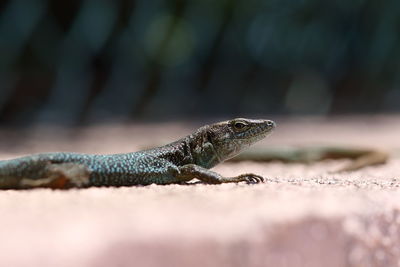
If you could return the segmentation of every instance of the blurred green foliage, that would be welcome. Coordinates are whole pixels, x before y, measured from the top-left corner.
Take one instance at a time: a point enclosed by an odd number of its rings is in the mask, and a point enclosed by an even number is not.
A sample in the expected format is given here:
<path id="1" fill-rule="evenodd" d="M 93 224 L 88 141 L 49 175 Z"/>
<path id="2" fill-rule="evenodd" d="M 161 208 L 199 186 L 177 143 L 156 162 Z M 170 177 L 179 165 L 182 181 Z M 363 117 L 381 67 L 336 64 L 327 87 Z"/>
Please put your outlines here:
<path id="1" fill-rule="evenodd" d="M 18 123 L 27 124 L 42 122 L 71 124 L 136 119 L 188 118 L 206 116 L 242 116 L 260 114 L 282 114 L 291 115 L 308 114 L 319 115 L 388 112 L 398 112 L 400 108 L 399 66 L 400 58 L 400 1 L 356 0 L 352 1 L 292 0 L 221 0 L 127 1 L 85 0 L 81 1 L 9 0 L 0 3 L 0 120 L 4 123 Z"/>

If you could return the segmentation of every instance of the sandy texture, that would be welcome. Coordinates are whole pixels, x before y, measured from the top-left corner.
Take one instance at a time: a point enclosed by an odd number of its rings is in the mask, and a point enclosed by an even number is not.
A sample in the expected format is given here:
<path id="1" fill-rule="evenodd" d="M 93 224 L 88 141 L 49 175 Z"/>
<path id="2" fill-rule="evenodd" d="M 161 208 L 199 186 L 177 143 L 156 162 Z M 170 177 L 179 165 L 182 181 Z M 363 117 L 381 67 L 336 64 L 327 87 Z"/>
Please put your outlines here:
<path id="1" fill-rule="evenodd" d="M 332 160 L 310 164 L 257 163 L 251 162 L 225 163 L 214 169 L 225 175 L 254 172 L 268 178 L 266 183 L 257 185 L 235 184 L 215 185 L 159 186 L 112 188 L 98 188 L 64 191 L 39 190 L 27 191 L 0 191 L 0 266 L 279 266 L 340 266 L 398 266 L 400 255 L 400 159 L 394 157 L 385 165 L 366 168 L 356 172 L 332 175 L 328 172 L 346 164 L 348 160 Z M 59 150 L 99 153 L 126 152 L 157 143 L 170 141 L 191 131 L 196 126 L 188 124 L 163 124 L 157 125 L 101 126 L 75 131 L 56 129 L 34 129 L 20 133 L 4 130 L 0 132 L 1 159 L 28 153 Z M 343 144 L 383 148 L 394 152 L 400 148 L 400 118 L 383 116 L 342 119 L 323 121 L 315 119 L 278 120 L 278 129 L 269 139 L 262 142 L 259 146 L 298 144 Z"/>

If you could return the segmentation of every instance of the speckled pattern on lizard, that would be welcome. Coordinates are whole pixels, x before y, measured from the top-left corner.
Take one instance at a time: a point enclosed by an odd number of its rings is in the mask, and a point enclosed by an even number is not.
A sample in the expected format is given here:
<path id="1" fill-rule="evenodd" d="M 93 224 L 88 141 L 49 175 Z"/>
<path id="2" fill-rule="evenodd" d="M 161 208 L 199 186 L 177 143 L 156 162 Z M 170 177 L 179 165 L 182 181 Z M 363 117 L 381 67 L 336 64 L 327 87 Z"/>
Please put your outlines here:
<path id="1" fill-rule="evenodd" d="M 203 126 L 191 134 L 179 140 L 161 147 L 125 154 L 99 155 L 71 153 L 62 152 L 37 154 L 15 159 L 0 161 L 0 189 L 23 189 L 41 187 L 64 189 L 78 187 L 105 186 L 122 186 L 160 184 L 184 183 L 196 178 L 205 183 L 216 184 L 222 183 L 237 182 L 259 183 L 264 181 L 263 177 L 253 174 L 244 174 L 234 177 L 224 177 L 217 173 L 209 170 L 216 165 L 238 154 L 244 149 L 269 135 L 275 127 L 275 123 L 270 120 L 257 120 L 240 118 Z"/>

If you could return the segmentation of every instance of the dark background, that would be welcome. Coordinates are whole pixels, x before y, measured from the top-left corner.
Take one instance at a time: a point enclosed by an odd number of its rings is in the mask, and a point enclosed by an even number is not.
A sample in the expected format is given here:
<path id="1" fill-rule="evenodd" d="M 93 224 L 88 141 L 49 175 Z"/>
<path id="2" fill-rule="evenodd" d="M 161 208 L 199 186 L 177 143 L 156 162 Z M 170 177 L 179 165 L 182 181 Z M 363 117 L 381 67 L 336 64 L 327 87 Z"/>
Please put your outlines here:
<path id="1" fill-rule="evenodd" d="M 229 116 L 282 115 L 322 115 L 388 113 L 400 111 L 400 38 L 400 1 L 396 0 L 344 0 L 334 1 L 312 0 L 182 0 L 168 1 L 152 0 L 118 1 L 97 0 L 75 1 L 15 0 L 17 1 L 0 1 L 0 125 L 31 125 L 41 123 L 76 125 L 128 121 L 132 120 L 153 121 Z"/>

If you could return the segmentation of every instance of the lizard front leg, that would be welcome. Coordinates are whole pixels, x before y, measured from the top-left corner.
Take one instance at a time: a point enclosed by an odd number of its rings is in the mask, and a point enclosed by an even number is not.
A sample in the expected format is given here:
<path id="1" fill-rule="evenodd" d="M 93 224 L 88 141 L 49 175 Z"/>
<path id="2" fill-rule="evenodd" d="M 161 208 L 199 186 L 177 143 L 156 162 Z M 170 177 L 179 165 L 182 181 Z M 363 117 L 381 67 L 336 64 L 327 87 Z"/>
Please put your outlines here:
<path id="1" fill-rule="evenodd" d="M 249 183 L 257 183 L 264 182 L 264 178 L 261 176 L 253 174 L 243 174 L 238 176 L 232 177 L 224 177 L 217 173 L 204 168 L 194 164 L 188 164 L 178 168 L 180 172 L 176 175 L 179 180 L 183 181 L 189 181 L 196 178 L 206 183 L 214 184 L 229 183 L 235 183 L 243 181 Z"/>

